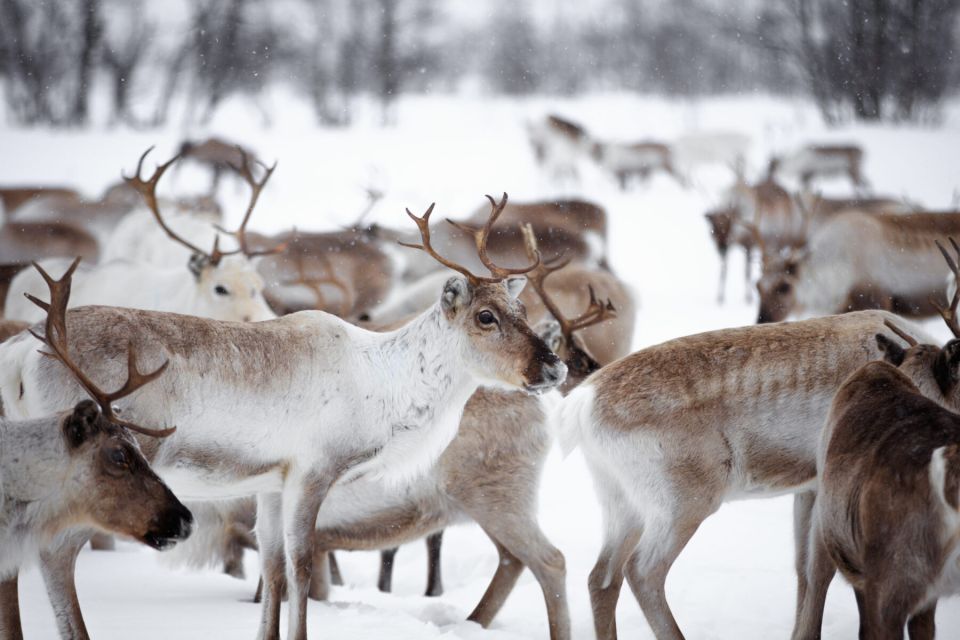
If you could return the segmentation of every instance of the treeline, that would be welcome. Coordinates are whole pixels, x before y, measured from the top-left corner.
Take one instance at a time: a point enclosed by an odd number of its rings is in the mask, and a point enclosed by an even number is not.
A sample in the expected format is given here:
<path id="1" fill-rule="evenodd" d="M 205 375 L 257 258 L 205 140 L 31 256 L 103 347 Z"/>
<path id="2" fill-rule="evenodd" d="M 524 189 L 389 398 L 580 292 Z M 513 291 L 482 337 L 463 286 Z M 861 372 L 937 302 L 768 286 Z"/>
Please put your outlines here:
<path id="1" fill-rule="evenodd" d="M 7 116 L 22 125 L 82 126 L 90 122 L 93 87 L 108 85 L 110 122 L 144 127 L 161 125 L 169 118 L 175 98 L 185 99 L 188 119 L 205 122 L 230 95 L 247 94 L 258 105 L 265 86 L 284 82 L 308 97 L 320 124 L 349 124 L 358 95 L 377 98 L 385 121 L 391 120 L 393 100 L 402 92 L 455 91 L 467 86 L 504 94 L 572 94 L 589 90 L 631 90 L 672 95 L 696 95 L 760 90 L 775 93 L 808 93 L 831 123 L 846 119 L 913 119 L 930 115 L 960 80 L 954 51 L 959 0 L 779 0 L 733 4 L 719 0 L 600 0 L 595 11 L 532 15 L 529 2 L 493 1 L 475 24 L 457 18 L 441 0 L 187 0 L 168 17 L 143 0 L 0 0 L 0 73 Z"/>

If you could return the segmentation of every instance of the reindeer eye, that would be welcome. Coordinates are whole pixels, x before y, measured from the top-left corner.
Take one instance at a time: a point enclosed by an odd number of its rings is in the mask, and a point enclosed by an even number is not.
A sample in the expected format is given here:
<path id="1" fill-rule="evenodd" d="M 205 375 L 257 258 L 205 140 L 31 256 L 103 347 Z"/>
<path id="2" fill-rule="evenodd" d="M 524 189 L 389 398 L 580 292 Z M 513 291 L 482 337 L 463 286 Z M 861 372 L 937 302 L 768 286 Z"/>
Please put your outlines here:
<path id="1" fill-rule="evenodd" d="M 214 289 L 214 291 L 217 295 L 224 296 L 229 295 L 229 292 L 227 288 L 221 285 L 216 285 Z"/>
<path id="2" fill-rule="evenodd" d="M 124 450 L 119 448 L 117 449 L 113 449 L 110 453 L 110 462 L 119 467 L 125 467 L 128 465 L 128 461 L 127 456 Z"/>
<path id="3" fill-rule="evenodd" d="M 496 323 L 497 321 L 495 315 L 491 311 L 487 310 L 481 310 L 477 315 L 477 321 L 482 325 L 488 326 Z"/>

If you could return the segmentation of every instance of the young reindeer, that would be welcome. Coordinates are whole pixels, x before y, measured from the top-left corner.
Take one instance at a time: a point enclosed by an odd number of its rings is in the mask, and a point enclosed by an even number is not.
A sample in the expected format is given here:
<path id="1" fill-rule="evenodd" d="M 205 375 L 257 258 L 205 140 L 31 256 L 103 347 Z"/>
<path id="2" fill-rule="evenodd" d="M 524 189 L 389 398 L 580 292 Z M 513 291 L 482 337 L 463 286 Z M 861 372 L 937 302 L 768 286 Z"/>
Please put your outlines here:
<path id="1" fill-rule="evenodd" d="M 516 299 L 526 281 L 520 276 L 537 264 L 507 270 L 488 258 L 485 244 L 505 200 L 492 208 L 490 220 L 477 238 L 477 250 L 492 275 L 479 276 L 435 252 L 430 242 L 429 220 L 433 205 L 421 218 L 407 212 L 421 230 L 420 248 L 459 273 L 444 284 L 437 303 L 402 328 L 383 334 L 366 331 L 322 312 L 303 312 L 260 323 L 237 323 L 132 309 L 81 306 L 67 315 L 82 366 L 104 380 L 117 379 L 119 353 L 130 343 L 148 363 L 169 360 L 169 375 L 130 398 L 124 409 L 130 416 L 149 415 L 179 427 L 176 435 L 150 448 L 152 467 L 184 498 L 198 501 L 258 495 L 257 537 L 265 586 L 259 636 L 263 640 L 278 639 L 284 569 L 289 570 L 289 640 L 306 639 L 306 607 L 313 555 L 313 532 L 318 512 L 330 488 L 365 475 L 395 486 L 425 473 L 456 434 L 463 407 L 480 384 L 495 384 L 539 394 L 563 383 L 567 368 L 529 328 Z M 63 374 L 47 364 L 19 337 L 0 345 L 0 397 L 9 416 L 24 417 L 43 415 L 76 402 L 77 392 L 60 383 Z M 47 570 L 56 576 L 52 600 L 58 604 L 75 595 L 71 563 L 84 538 L 78 537 L 49 552 L 55 562 Z M 75 617 L 60 626 L 66 636 L 81 621 Z"/>
<path id="2" fill-rule="evenodd" d="M 887 325 L 909 345 L 905 349 L 881 333 L 875 337 L 887 361 L 866 364 L 843 383 L 835 398 L 822 437 L 818 459 L 819 488 L 811 529 L 806 574 L 807 588 L 793 635 L 794 640 L 819 639 L 827 589 L 837 568 L 855 589 L 859 609 L 861 637 L 871 640 L 900 639 L 907 624 L 911 640 L 933 639 L 935 610 L 938 598 L 960 593 L 960 414 L 960 326 L 957 315 L 960 293 L 955 293 L 948 308 L 938 308 L 954 338 L 943 347 L 920 343 L 891 322 Z M 940 247 L 956 279 L 960 282 L 960 269 L 947 251 Z M 960 246 L 951 238 L 952 247 L 960 260 Z"/>
<path id="3" fill-rule="evenodd" d="M 68 372 L 61 382 L 85 391 L 93 400 L 81 400 L 70 410 L 53 415 L 25 420 L 11 420 L 0 416 L 0 637 L 22 638 L 18 598 L 18 573 L 21 565 L 56 539 L 64 530 L 87 525 L 131 538 L 162 551 L 191 535 L 192 515 L 150 468 L 131 432 L 154 438 L 168 438 L 175 429 L 150 430 L 117 417 L 113 403 L 132 394 L 160 376 L 168 364 L 164 363 L 150 374 L 139 373 L 134 350 L 128 352 L 126 382 L 114 393 L 105 393 L 71 359 L 65 314 L 70 291 L 70 278 L 77 261 L 58 282 L 41 270 L 50 290 L 50 304 L 31 299 L 47 312 L 44 336 L 32 332 L 49 350 L 41 354 Z M 79 617 L 79 603 L 75 600 L 57 603 Z M 58 620 L 68 611 L 56 606 Z"/>
<path id="4" fill-rule="evenodd" d="M 128 184 L 139 193 L 164 233 L 191 252 L 186 270 L 182 267 L 162 269 L 153 265 L 117 260 L 80 270 L 75 277 L 75 293 L 71 301 L 74 306 L 93 304 L 114 305 L 159 311 L 166 311 L 232 321 L 257 321 L 275 317 L 262 297 L 263 282 L 250 261 L 257 253 L 248 248 L 246 242 L 246 228 L 261 192 L 276 166 L 268 169 L 261 180 L 254 179 L 249 160 L 239 169 L 253 191 L 240 227 L 235 233 L 240 248 L 232 251 L 220 251 L 219 237 L 215 238 L 212 251 L 208 252 L 177 234 L 166 222 L 160 211 L 156 190 L 159 179 L 178 158 L 174 158 L 159 166 L 150 180 L 145 181 L 140 178 L 143 162 L 150 149 L 138 161 L 136 177 L 126 179 Z M 37 310 L 24 302 L 23 293 L 37 294 L 43 287 L 43 282 L 35 272 L 23 271 L 14 278 L 7 294 L 5 312 L 8 317 L 28 321 L 39 320 Z M 47 269 L 65 268 L 66 262 L 50 260 L 43 263 Z"/>
<path id="5" fill-rule="evenodd" d="M 864 364 L 883 355 L 873 336 L 887 332 L 883 322 L 896 316 L 877 310 L 796 322 L 728 329 L 683 337 L 633 353 L 597 371 L 562 401 L 558 413 L 561 444 L 568 450 L 579 444 L 592 474 L 603 514 L 604 543 L 588 581 L 597 637 L 602 640 L 616 639 L 615 608 L 625 576 L 658 640 L 680 640 L 683 636 L 666 600 L 664 586 L 670 568 L 702 521 L 728 500 L 796 492 L 795 523 L 800 600 L 805 589 L 804 575 L 807 528 L 815 484 L 818 441 L 832 398 L 845 378 Z"/>

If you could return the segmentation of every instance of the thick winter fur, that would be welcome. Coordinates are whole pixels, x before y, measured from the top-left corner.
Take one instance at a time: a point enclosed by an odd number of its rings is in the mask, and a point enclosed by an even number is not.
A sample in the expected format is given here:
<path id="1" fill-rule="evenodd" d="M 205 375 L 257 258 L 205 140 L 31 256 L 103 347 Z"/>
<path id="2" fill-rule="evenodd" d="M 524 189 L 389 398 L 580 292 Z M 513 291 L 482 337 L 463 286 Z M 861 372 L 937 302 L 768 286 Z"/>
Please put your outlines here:
<path id="1" fill-rule="evenodd" d="M 535 393 L 561 384 L 566 368 L 526 324 L 517 298 L 524 279 L 515 277 L 504 283 L 471 285 L 461 276 L 448 280 L 439 302 L 398 331 L 382 334 L 367 332 L 322 312 L 304 312 L 261 323 L 229 323 L 164 313 L 88 306 L 70 311 L 67 320 L 77 364 L 107 387 L 118 383 L 124 371 L 128 345 L 137 352 L 141 369 L 148 370 L 169 359 L 166 375 L 122 402 L 122 408 L 132 419 L 149 415 L 153 424 L 177 425 L 177 433 L 160 442 L 144 443 L 155 470 L 185 499 L 209 500 L 258 494 L 257 532 L 266 587 L 260 637 L 278 638 L 281 578 L 285 564 L 290 572 L 290 639 L 306 638 L 306 600 L 313 546 L 309 535 L 325 495 L 333 484 L 365 476 L 399 486 L 425 473 L 455 435 L 464 404 L 481 383 L 522 387 Z M 0 346 L 0 358 L 14 364 L 3 371 L 0 393 L 9 416 L 42 415 L 75 401 L 80 391 L 65 374 L 39 355 L 26 340 L 16 338 Z"/>
<path id="2" fill-rule="evenodd" d="M 579 443 L 591 471 L 604 516 L 605 541 L 589 581 L 597 637 L 604 640 L 616 637 L 615 605 L 625 576 L 658 640 L 683 638 L 664 596 L 664 583 L 669 569 L 701 522 L 727 500 L 809 491 L 815 487 L 817 444 L 833 395 L 848 374 L 882 354 L 874 337 L 877 333 L 892 335 L 882 322 L 896 317 L 882 312 L 861 312 L 806 321 L 716 331 L 680 338 L 636 352 L 599 370 L 566 398 L 559 409 L 561 438 L 566 450 Z M 799 541 L 805 540 L 805 528 L 798 528 Z"/>
<path id="3" fill-rule="evenodd" d="M 766 270 L 757 286 L 761 296 L 758 322 L 780 321 L 792 314 L 821 314 L 845 312 L 859 301 L 852 293 L 869 290 L 877 292 L 865 299 L 879 301 L 897 310 L 923 315 L 934 311 L 926 301 L 931 298 L 943 300 L 948 271 L 935 242 L 960 233 L 960 212 L 928 212 L 903 215 L 870 213 L 857 210 L 850 210 L 837 215 L 815 232 L 802 256 L 788 258 L 784 265 Z"/>
<path id="4" fill-rule="evenodd" d="M 871 640 L 900 639 L 909 621 L 910 639 L 933 639 L 936 599 L 960 592 L 960 416 L 926 397 L 905 372 L 886 362 L 873 362 L 863 367 L 848 378 L 836 395 L 823 435 L 818 461 L 820 484 L 810 541 L 811 546 L 807 579 L 809 586 L 794 635 L 795 639 L 819 638 L 826 589 L 837 568 L 856 590 L 861 619 L 861 637 Z"/>
<path id="5" fill-rule="evenodd" d="M 194 272 L 185 263 L 179 267 L 163 268 L 137 262 L 118 260 L 90 267 L 81 266 L 73 277 L 71 307 L 95 304 L 129 307 L 155 311 L 165 311 L 231 321 L 258 321 L 275 317 L 262 297 L 263 281 L 249 260 L 244 255 L 231 255 L 221 259 L 217 265 L 202 261 L 193 264 Z M 20 272 L 13 280 L 7 295 L 5 312 L 8 317 L 31 322 L 42 320 L 44 312 L 25 297 L 26 292 L 43 299 L 47 286 L 37 270 L 29 269 Z M 51 274 L 58 274 L 66 270 L 70 260 L 45 260 L 40 265 Z"/>
<path id="6" fill-rule="evenodd" d="M 164 549 L 189 536 L 192 523 L 191 514 L 151 470 L 133 437 L 125 430 L 106 421 L 95 404 L 86 399 L 72 410 L 55 416 L 22 421 L 0 420 L 0 584 L 0 635 L 6 638 L 22 637 L 16 595 L 16 582 L 19 568 L 36 557 L 42 549 L 58 541 L 58 537 L 72 529 L 93 527 L 135 539 L 157 549 Z M 86 637 L 86 632 L 80 619 L 72 637 Z M 68 606 L 80 611 L 74 599 Z M 54 606 L 59 619 L 63 608 Z"/>

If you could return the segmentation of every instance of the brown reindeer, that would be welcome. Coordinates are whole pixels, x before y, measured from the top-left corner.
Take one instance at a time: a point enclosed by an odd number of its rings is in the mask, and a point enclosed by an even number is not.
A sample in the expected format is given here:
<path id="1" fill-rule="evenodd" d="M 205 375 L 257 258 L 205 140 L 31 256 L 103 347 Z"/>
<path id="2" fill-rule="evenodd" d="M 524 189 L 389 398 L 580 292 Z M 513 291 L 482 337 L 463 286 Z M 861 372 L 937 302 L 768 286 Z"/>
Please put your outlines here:
<path id="1" fill-rule="evenodd" d="M 19 186 L 15 187 L 0 187 L 0 214 L 5 211 L 8 215 L 22 205 L 32 200 L 48 197 L 80 198 L 80 193 L 71 188 L 63 187 Z"/>
<path id="2" fill-rule="evenodd" d="M 911 640 L 933 639 L 936 603 L 939 597 L 960 593 L 960 415 L 960 329 L 957 312 L 960 296 L 957 290 L 948 307 L 937 307 L 955 338 L 942 347 L 921 343 L 891 322 L 887 326 L 909 345 L 906 349 L 882 333 L 875 336 L 886 361 L 867 364 L 845 381 L 834 399 L 821 442 L 818 463 L 819 488 L 810 536 L 806 573 L 807 589 L 798 614 L 794 640 L 819 639 L 827 587 L 838 568 L 855 589 L 861 620 L 861 639 L 878 640 L 903 638 L 903 627 L 908 624 Z M 958 262 L 939 246 L 956 280 L 960 282 Z M 959 260 L 960 246 L 950 238 Z"/>
<path id="3" fill-rule="evenodd" d="M 95 264 L 99 256 L 99 244 L 96 238 L 84 229 L 71 223 L 57 222 L 19 222 L 13 221 L 0 227 L 0 263 L 21 263 L 26 264 L 32 261 L 39 261 L 47 258 L 80 256 Z"/>
<path id="4" fill-rule="evenodd" d="M 718 292 L 718 304 L 724 303 L 728 255 L 729 249 L 734 246 L 741 246 L 745 252 L 745 268 L 746 298 L 749 303 L 752 284 L 752 277 L 751 268 L 753 251 L 756 246 L 756 235 L 745 225 L 740 222 L 737 210 L 731 206 L 727 206 L 709 211 L 704 215 L 710 228 L 711 236 L 721 261 Z"/>
<path id="5" fill-rule="evenodd" d="M 799 591 L 803 594 L 807 528 L 816 476 L 816 451 L 831 399 L 845 378 L 864 364 L 883 355 L 873 336 L 888 332 L 883 323 L 894 316 L 876 310 L 796 322 L 729 329 L 688 336 L 643 349 L 602 368 L 564 398 L 559 411 L 559 436 L 566 449 L 579 444 L 593 477 L 604 518 L 604 542 L 588 581 L 597 637 L 601 640 L 616 638 L 615 609 L 624 577 L 628 582 L 658 640 L 678 640 L 683 637 L 666 600 L 664 585 L 670 568 L 702 521 L 729 499 L 798 493 L 795 503 Z"/>
<path id="6" fill-rule="evenodd" d="M 148 375 L 138 372 L 134 350 L 128 350 L 126 382 L 115 392 L 104 393 L 74 361 L 70 354 L 66 312 L 72 271 L 80 260 L 57 282 L 41 271 L 50 288 L 50 303 L 32 300 L 47 311 L 44 335 L 33 333 L 48 348 L 42 354 L 61 364 L 72 377 L 72 384 L 81 387 L 93 400 L 82 400 L 71 410 L 57 415 L 18 422 L 0 418 L 0 564 L 0 634 L 5 638 L 22 638 L 18 598 L 18 571 L 23 561 L 39 552 L 43 560 L 46 546 L 66 530 L 87 525 L 137 540 L 160 551 L 189 536 L 193 517 L 150 468 L 131 432 L 158 439 L 171 435 L 175 429 L 150 430 L 118 417 L 112 403 L 135 392 L 163 374 L 166 363 Z M 55 610 L 58 620 L 79 613 L 79 604 L 75 597 Z M 71 630 L 70 637 L 87 637 L 82 623 Z M 52 575 L 43 574 L 49 587 Z"/>

